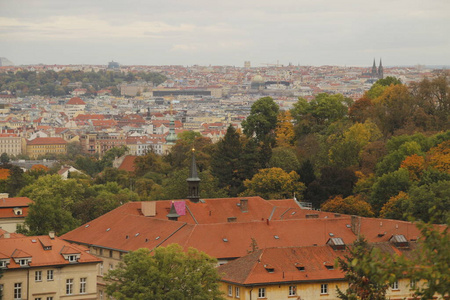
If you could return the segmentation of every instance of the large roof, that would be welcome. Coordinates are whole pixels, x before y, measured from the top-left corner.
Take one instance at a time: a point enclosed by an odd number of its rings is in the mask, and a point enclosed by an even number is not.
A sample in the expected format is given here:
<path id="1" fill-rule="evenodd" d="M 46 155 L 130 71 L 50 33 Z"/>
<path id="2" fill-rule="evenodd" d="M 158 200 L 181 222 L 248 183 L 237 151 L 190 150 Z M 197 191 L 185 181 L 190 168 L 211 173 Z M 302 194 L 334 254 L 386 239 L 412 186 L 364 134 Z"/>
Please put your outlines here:
<path id="1" fill-rule="evenodd" d="M 44 145 L 67 144 L 67 143 L 63 138 L 55 137 L 39 137 L 27 142 L 27 144 L 30 145 Z"/>
<path id="2" fill-rule="evenodd" d="M 227 282 L 242 285 L 259 285 L 302 282 L 321 281 L 319 282 L 330 281 L 344 280 L 344 273 L 338 268 L 334 267 L 336 259 L 348 254 L 348 250 L 333 250 L 331 246 L 325 245 L 320 246 L 296 247 L 282 247 L 261 249 L 219 267 L 218 271 L 222 276 L 221 280 Z M 402 249 L 394 246 L 388 242 L 371 244 L 384 253 L 395 254 L 403 254 L 408 257 L 412 254 L 410 250 L 416 248 L 416 243 L 410 243 L 410 247 Z"/>
<path id="3" fill-rule="evenodd" d="M 403 234 L 408 240 L 417 239 L 419 232 L 415 225 L 409 222 L 356 217 L 301 209 L 294 200 L 280 202 L 281 206 L 277 206 L 277 201 L 267 201 L 259 197 L 206 199 L 198 203 L 180 200 L 174 202 L 180 216 L 177 221 L 170 221 L 167 217 L 173 201 L 137 202 L 130 202 L 62 236 L 66 240 L 84 244 L 126 251 L 133 251 L 143 247 L 151 249 L 161 246 L 177 243 L 185 248 L 194 247 L 216 258 L 230 259 L 245 256 L 250 248 L 253 239 L 259 248 L 325 245 L 331 237 L 340 237 L 346 244 L 350 244 L 358 237 L 358 232 L 364 235 L 371 242 L 385 242 L 395 234 Z M 248 202 L 247 212 L 241 210 L 241 199 Z"/>
<path id="4" fill-rule="evenodd" d="M 11 258 L 7 268 L 10 269 L 21 268 L 21 266 L 16 263 L 13 258 L 26 257 L 30 257 L 32 262 L 28 263 L 30 267 L 39 266 L 48 266 L 65 265 L 74 264 L 63 258 L 62 251 L 68 248 L 71 249 L 70 253 L 75 253 L 80 254 L 80 258 L 78 259 L 78 263 L 94 263 L 101 262 L 101 260 L 88 253 L 86 248 L 82 246 L 74 244 L 71 244 L 57 237 L 52 239 L 48 236 L 32 236 L 28 237 L 4 238 L 0 239 L 0 258 Z"/>

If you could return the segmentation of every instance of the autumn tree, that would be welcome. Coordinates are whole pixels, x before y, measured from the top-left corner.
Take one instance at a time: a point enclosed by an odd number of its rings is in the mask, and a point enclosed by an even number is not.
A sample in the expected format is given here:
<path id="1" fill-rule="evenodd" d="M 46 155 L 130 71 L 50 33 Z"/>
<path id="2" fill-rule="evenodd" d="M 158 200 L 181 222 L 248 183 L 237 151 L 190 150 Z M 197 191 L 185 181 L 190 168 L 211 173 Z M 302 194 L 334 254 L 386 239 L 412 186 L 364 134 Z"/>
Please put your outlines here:
<path id="1" fill-rule="evenodd" d="M 266 199 L 286 199 L 294 197 L 294 195 L 298 196 L 302 195 L 306 185 L 299 181 L 299 176 L 296 172 L 292 171 L 289 174 L 280 168 L 269 168 L 267 169 L 260 169 L 258 173 L 254 175 L 251 180 L 245 180 L 244 183 L 246 190 L 239 196 L 260 196 Z"/>
<path id="2" fill-rule="evenodd" d="M 277 104 L 273 100 L 271 97 L 263 97 L 258 100 L 252 105 L 250 113 L 248 117 L 242 123 L 244 134 L 250 137 L 254 136 L 260 142 L 264 142 L 272 144 L 275 140 L 274 138 L 275 134 L 274 132 L 277 125 L 277 119 L 279 108 Z"/>
<path id="3" fill-rule="evenodd" d="M 272 155 L 269 162 L 269 167 L 273 168 L 274 167 L 280 168 L 287 172 L 296 171 L 300 168 L 300 164 L 296 156 L 295 152 L 292 148 L 282 147 L 277 147 L 272 150 Z"/>
<path id="4" fill-rule="evenodd" d="M 287 147 L 292 146 L 295 136 L 293 121 L 290 111 L 280 111 L 278 115 L 277 125 L 275 130 L 276 138 L 276 143 L 278 147 Z"/>
<path id="5" fill-rule="evenodd" d="M 401 191 L 396 195 L 391 197 L 383 206 L 380 212 L 380 217 L 383 218 L 390 219 L 405 220 L 407 217 L 407 212 L 409 208 L 410 204 L 410 200 L 408 194 L 402 191 Z"/>
<path id="6" fill-rule="evenodd" d="M 185 300 L 196 299 L 200 300 L 223 299 L 219 287 L 218 281 L 220 277 L 215 268 L 217 261 L 204 253 L 190 247 L 187 252 L 183 252 L 183 248 L 175 243 L 166 247 L 161 247 L 155 248 L 150 254 L 150 250 L 143 248 L 127 254 L 115 269 L 109 271 L 105 278 L 107 285 L 106 289 L 107 294 L 119 300 L 132 299 L 176 299 Z"/>
<path id="7" fill-rule="evenodd" d="M 373 217 L 374 215 L 371 207 L 369 203 L 368 203 L 359 196 L 349 196 L 345 198 L 339 195 L 329 199 L 321 205 L 321 210 L 324 211 L 339 213 L 345 214 L 362 216 L 367 217 Z"/>

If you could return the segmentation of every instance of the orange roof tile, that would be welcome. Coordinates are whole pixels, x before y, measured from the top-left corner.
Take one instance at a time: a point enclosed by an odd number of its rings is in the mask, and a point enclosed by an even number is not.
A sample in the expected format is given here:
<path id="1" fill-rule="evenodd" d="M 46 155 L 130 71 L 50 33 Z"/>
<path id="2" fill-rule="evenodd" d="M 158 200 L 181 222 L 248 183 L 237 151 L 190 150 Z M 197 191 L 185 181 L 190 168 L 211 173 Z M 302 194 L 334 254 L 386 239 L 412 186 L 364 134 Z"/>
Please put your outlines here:
<path id="1" fill-rule="evenodd" d="M 64 139 L 57 137 L 39 137 L 27 142 L 27 144 L 30 145 L 46 145 L 63 144 L 67 144 L 67 143 Z"/>
<path id="2" fill-rule="evenodd" d="M 86 105 L 86 104 L 81 98 L 77 97 L 73 97 L 65 104 L 70 105 Z"/>
<path id="3" fill-rule="evenodd" d="M 121 164 L 118 168 L 120 170 L 124 170 L 130 172 L 134 172 L 135 170 L 135 165 L 134 163 L 137 156 L 127 155 Z"/>

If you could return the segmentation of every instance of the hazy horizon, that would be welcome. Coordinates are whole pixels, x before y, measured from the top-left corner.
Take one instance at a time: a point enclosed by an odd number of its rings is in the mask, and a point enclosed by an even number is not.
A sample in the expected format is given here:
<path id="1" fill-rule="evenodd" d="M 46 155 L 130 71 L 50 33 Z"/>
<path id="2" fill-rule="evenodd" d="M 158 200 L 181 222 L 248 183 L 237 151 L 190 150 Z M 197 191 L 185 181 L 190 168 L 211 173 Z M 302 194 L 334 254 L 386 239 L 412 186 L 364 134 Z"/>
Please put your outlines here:
<path id="1" fill-rule="evenodd" d="M 205 0 L 182 1 L 172 0 L 161 2 L 134 0 L 127 1 L 105 0 L 94 1 L 80 0 L 76 2 L 50 0 L 0 1 L 0 57 L 5 57 L 16 65 L 45 64 L 87 64 L 104 65 L 113 60 L 123 65 L 216 65 L 243 66 L 245 61 L 250 61 L 253 67 L 263 67 L 264 63 L 273 64 L 315 66 L 329 65 L 338 66 L 370 67 L 375 57 L 378 66 L 381 57 L 384 66 L 414 66 L 418 64 L 432 66 L 450 66 L 450 37 L 446 32 L 450 27 L 450 1 L 444 0 L 427 1 L 391 0 L 370 1 L 352 0 L 333 1 L 329 0 L 307 1 L 303 0 L 259 1 L 254 0 L 240 1 L 233 0 L 213 4 Z"/>

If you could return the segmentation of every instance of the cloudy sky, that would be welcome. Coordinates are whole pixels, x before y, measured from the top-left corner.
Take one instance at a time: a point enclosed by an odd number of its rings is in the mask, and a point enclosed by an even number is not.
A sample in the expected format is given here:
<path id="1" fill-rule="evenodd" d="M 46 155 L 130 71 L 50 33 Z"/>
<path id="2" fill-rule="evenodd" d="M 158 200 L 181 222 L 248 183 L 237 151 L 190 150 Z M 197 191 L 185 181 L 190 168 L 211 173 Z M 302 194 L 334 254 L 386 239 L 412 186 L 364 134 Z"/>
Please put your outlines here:
<path id="1" fill-rule="evenodd" d="M 374 58 L 383 58 L 383 65 L 450 65 L 450 0 L 227 0 L 223 1 L 199 0 L 85 0 L 70 1 L 62 0 L 0 0 L 0 57 L 5 57 L 17 64 L 105 64 L 112 60 L 127 65 L 167 65 L 171 64 L 192 65 L 228 65 L 243 66 L 244 61 L 249 60 L 253 66 L 261 66 L 265 63 L 312 65 L 331 65 L 364 66 L 371 65 Z"/>

